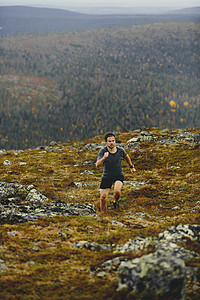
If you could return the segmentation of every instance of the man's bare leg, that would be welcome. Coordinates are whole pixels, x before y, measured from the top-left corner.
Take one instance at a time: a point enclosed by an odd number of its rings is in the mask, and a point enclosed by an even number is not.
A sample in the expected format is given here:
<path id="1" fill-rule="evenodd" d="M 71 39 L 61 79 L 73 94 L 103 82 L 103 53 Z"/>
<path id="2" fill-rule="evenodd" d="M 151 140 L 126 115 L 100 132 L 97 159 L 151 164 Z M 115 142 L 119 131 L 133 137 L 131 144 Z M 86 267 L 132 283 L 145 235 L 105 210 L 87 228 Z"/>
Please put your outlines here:
<path id="1" fill-rule="evenodd" d="M 100 206 L 101 212 L 105 212 L 103 213 L 107 212 L 107 200 L 110 189 L 108 188 L 106 189 L 100 189 Z"/>
<path id="2" fill-rule="evenodd" d="M 115 182 L 114 187 L 114 207 L 117 208 L 118 208 L 116 205 L 117 202 L 118 204 L 118 201 L 121 196 L 121 191 L 123 184 L 122 182 L 118 180 L 118 181 Z"/>

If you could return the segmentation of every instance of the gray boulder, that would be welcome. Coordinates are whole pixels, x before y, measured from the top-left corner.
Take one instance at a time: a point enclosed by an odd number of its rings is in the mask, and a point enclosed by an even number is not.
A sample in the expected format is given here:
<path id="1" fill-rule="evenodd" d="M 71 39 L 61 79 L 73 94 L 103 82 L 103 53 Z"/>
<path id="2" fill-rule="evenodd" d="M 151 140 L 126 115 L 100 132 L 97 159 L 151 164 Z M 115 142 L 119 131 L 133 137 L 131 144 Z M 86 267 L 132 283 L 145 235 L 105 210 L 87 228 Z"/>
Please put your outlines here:
<path id="1" fill-rule="evenodd" d="M 181 242 L 182 245 L 188 239 L 189 239 L 199 242 L 200 225 L 179 225 L 177 226 L 173 226 L 160 233 L 157 238 L 138 237 L 132 240 L 129 240 L 125 245 L 116 245 L 113 253 L 140 252 L 144 252 L 150 245 L 157 251 L 148 255 L 143 255 L 141 258 L 133 259 L 121 256 L 107 261 L 102 264 L 95 267 L 92 271 L 95 273 L 102 272 L 118 271 L 119 280 L 117 290 L 127 294 L 129 298 L 128 299 L 140 300 L 144 299 L 153 300 L 167 299 L 180 300 L 185 299 L 186 281 L 187 277 L 191 281 L 196 282 L 196 278 L 197 268 L 186 266 L 183 261 L 198 257 L 198 254 L 193 251 L 189 251 L 175 243 Z"/>
<path id="2" fill-rule="evenodd" d="M 125 289 L 129 294 L 131 299 L 147 299 L 147 294 L 149 300 L 159 299 L 163 298 L 166 299 L 181 300 L 185 299 L 185 295 L 186 283 L 185 278 L 186 270 L 184 260 L 171 256 L 171 253 L 166 252 L 161 250 L 159 250 L 152 254 L 145 255 L 140 258 L 138 258 L 121 263 L 118 270 L 119 277 L 118 288 L 118 292 Z"/>

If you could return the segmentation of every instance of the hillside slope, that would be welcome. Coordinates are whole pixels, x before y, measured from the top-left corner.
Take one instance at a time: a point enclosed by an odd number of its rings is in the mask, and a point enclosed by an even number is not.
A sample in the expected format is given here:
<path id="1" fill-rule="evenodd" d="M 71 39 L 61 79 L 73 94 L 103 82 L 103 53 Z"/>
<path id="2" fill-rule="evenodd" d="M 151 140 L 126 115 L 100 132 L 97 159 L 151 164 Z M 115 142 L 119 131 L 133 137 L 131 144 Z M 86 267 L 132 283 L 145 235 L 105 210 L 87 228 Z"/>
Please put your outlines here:
<path id="1" fill-rule="evenodd" d="M 119 265 L 129 262 L 128 271 L 133 258 L 138 260 L 153 257 L 148 255 L 158 253 L 156 247 L 161 247 L 159 256 L 162 260 L 156 267 L 156 272 L 148 271 L 149 261 L 146 265 L 145 274 L 150 274 L 146 282 L 153 280 L 158 289 L 145 288 L 145 276 L 143 276 L 143 288 L 136 291 L 135 298 L 140 299 L 145 296 L 152 300 L 160 299 L 158 285 L 163 277 L 163 286 L 167 287 L 169 281 L 174 275 L 169 262 L 175 263 L 175 282 L 163 299 L 179 299 L 180 289 L 187 300 L 197 300 L 200 292 L 200 255 L 199 216 L 200 142 L 200 130 L 175 130 L 154 128 L 141 131 L 118 132 L 117 137 L 118 145 L 125 147 L 135 166 L 137 172 L 133 175 L 124 161 L 122 162 L 125 178 L 119 211 L 113 210 L 113 189 L 108 200 L 108 215 L 101 215 L 99 211 L 99 185 L 103 168 L 95 168 L 98 151 L 102 147 L 103 135 L 79 142 L 59 143 L 22 151 L 0 151 L 0 239 L 0 285 L 1 295 L 4 300 L 17 299 L 95 299 L 99 300 L 106 299 L 121 300 L 130 298 L 130 289 L 117 289 L 120 277 Z M 138 267 L 132 273 L 137 275 Z M 170 298 L 172 291 L 177 292 Z M 164 251 L 164 257 L 160 254 Z"/>

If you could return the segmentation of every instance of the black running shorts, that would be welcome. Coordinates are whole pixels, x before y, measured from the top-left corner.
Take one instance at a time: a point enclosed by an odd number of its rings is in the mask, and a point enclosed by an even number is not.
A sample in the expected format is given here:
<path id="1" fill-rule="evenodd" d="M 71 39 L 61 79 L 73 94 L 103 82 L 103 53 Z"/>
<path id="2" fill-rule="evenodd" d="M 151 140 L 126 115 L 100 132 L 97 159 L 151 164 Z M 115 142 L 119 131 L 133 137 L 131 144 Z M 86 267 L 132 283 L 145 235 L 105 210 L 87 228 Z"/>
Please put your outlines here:
<path id="1" fill-rule="evenodd" d="M 121 175 L 111 178 L 102 177 L 101 183 L 100 185 L 100 189 L 102 189 L 111 188 L 112 184 L 116 182 L 117 181 L 121 181 L 123 184 L 124 176 L 122 175 Z"/>

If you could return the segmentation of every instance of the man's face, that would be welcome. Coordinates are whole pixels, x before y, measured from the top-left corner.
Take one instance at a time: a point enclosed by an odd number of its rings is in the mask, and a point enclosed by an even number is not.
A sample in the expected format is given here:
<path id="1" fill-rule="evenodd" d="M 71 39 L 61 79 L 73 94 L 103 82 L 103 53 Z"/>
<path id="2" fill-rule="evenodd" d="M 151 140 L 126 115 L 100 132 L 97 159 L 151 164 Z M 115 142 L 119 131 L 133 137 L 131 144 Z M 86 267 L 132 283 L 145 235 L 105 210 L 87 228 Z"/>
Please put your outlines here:
<path id="1" fill-rule="evenodd" d="M 112 136 L 107 138 L 107 142 L 106 142 L 108 147 L 111 149 L 113 149 L 115 146 L 115 138 L 116 137 Z"/>

